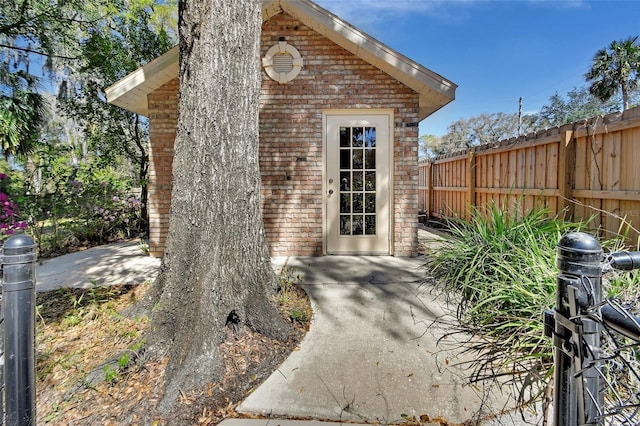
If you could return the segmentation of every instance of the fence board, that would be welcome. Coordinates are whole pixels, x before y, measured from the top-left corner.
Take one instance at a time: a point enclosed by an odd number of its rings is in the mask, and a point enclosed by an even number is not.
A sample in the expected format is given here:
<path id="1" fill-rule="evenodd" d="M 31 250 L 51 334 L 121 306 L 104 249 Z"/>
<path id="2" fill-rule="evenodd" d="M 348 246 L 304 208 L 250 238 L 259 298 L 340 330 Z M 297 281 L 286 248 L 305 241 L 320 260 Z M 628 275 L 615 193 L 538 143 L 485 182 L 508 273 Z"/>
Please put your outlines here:
<path id="1" fill-rule="evenodd" d="M 572 220 L 583 220 L 597 214 L 595 225 L 600 226 L 603 233 L 618 233 L 624 217 L 633 228 L 640 228 L 640 134 L 640 106 L 624 113 L 587 120 L 588 126 L 583 122 L 570 124 L 548 131 L 537 139 L 536 135 L 513 142 L 506 141 L 483 147 L 449 158 L 438 158 L 427 164 L 420 164 L 420 209 L 432 215 L 468 217 L 469 206 L 477 206 L 482 209 L 494 201 L 511 209 L 520 202 L 521 213 L 545 206 L 553 216 L 564 210 L 565 217 Z M 631 236 L 636 239 L 640 233 L 632 229 Z"/>
<path id="2" fill-rule="evenodd" d="M 541 146 L 537 146 L 534 153 L 535 161 L 535 167 L 534 188 L 544 188 L 546 183 L 547 164 L 546 163 L 547 158 L 546 153 L 546 144 Z"/>
<path id="3" fill-rule="evenodd" d="M 485 156 L 486 162 L 487 172 L 486 187 L 494 187 L 495 166 L 494 163 L 494 156 L 490 155 L 486 153 L 483 153 L 484 158 Z"/>
<path id="4" fill-rule="evenodd" d="M 508 152 L 508 162 L 507 181 L 509 187 L 517 187 L 517 165 L 516 167 L 517 161 L 517 154 L 516 150 L 512 150 Z"/>
<path id="5" fill-rule="evenodd" d="M 558 190 L 555 196 L 547 196 L 546 201 L 550 214 L 554 215 L 558 213 L 558 197 L 559 191 L 558 180 L 558 164 L 559 158 L 558 153 L 559 143 L 552 144 L 548 144 L 546 150 L 547 157 L 546 161 L 547 165 L 546 188 L 553 188 Z"/>
<path id="6" fill-rule="evenodd" d="M 621 166 L 620 150 L 621 140 L 619 131 L 609 136 L 607 143 L 604 144 L 605 150 L 603 154 L 607 160 L 605 163 L 605 172 L 607 187 L 606 189 L 614 193 L 620 193 L 620 164 Z M 607 199 L 603 201 L 603 209 L 614 214 L 607 218 L 607 230 L 615 229 L 621 231 L 622 220 L 620 219 L 621 211 L 621 200 L 617 199 Z"/>

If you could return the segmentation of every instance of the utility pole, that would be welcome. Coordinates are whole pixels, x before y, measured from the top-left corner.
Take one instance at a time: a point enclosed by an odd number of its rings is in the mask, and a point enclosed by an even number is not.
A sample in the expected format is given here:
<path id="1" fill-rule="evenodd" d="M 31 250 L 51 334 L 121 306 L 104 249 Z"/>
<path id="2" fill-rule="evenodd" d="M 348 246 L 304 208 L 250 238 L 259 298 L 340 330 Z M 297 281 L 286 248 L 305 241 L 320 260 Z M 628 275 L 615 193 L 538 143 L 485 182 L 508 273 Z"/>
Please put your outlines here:
<path id="1" fill-rule="evenodd" d="M 521 134 L 522 122 L 522 97 L 519 97 L 519 101 L 518 120 L 518 129 L 517 134 L 518 138 Z"/>

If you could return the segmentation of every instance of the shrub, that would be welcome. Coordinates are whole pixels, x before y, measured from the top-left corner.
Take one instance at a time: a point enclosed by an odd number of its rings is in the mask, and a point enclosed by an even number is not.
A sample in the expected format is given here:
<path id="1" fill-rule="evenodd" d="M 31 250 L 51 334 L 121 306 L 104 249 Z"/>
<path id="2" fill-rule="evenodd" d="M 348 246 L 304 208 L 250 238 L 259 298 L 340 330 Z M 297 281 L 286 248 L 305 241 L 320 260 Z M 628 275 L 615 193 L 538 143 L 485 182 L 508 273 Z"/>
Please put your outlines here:
<path id="1" fill-rule="evenodd" d="M 79 220 L 75 230 L 78 235 L 89 241 L 104 242 L 117 238 L 136 236 L 142 232 L 141 202 L 131 190 L 131 183 L 119 176 L 111 170 L 105 169 L 96 171 L 89 168 L 79 170 L 76 176 L 68 182 L 68 190 L 74 197 L 74 210 Z"/>
<path id="2" fill-rule="evenodd" d="M 543 335 L 543 312 L 554 307 L 557 270 L 555 265 L 556 247 L 561 235 L 572 230 L 578 230 L 584 225 L 567 223 L 557 218 L 549 218 L 546 210 L 538 210 L 522 215 L 504 210 L 494 204 L 484 210 L 472 209 L 470 221 L 450 220 L 448 226 L 451 236 L 442 248 L 426 259 L 428 268 L 437 280 L 437 287 L 442 290 L 449 300 L 455 300 L 459 325 L 454 326 L 456 330 L 475 333 L 475 337 L 467 342 L 468 349 L 479 352 L 472 366 L 472 381 L 481 381 L 498 377 L 508 371 L 514 381 L 540 382 L 546 380 L 552 361 L 552 342 Z M 521 394 L 521 404 L 538 395 L 534 386 L 534 394 L 526 398 Z M 512 211 L 519 212 L 517 206 Z"/>
<path id="3" fill-rule="evenodd" d="M 7 192 L 9 192 L 9 175 L 0 172 L 0 242 L 4 242 L 8 236 L 15 234 L 18 231 L 23 231 L 28 227 L 27 222 L 19 219 L 19 209 L 17 204 L 13 202 Z"/>
<path id="4" fill-rule="evenodd" d="M 25 179 L 25 189 L 19 202 L 31 225 L 30 231 L 37 243 L 41 255 L 46 256 L 64 253 L 77 245 L 105 243 L 116 239 L 134 237 L 144 234 L 142 211 L 142 204 L 132 187 L 131 179 L 113 167 L 101 165 L 91 161 L 72 166 L 70 160 L 63 156 L 50 158 L 47 165 L 40 170 L 39 185 L 35 186 L 33 177 Z"/>
<path id="5" fill-rule="evenodd" d="M 448 226 L 451 236 L 441 249 L 427 257 L 427 265 L 437 281 L 436 286 L 457 305 L 457 324 L 453 324 L 454 332 L 462 334 L 470 331 L 474 335 L 463 343 L 466 350 L 473 351 L 476 355 L 471 364 L 471 381 L 496 381 L 499 386 L 509 383 L 515 386 L 519 403 L 525 404 L 539 398 L 551 375 L 553 363 L 552 340 L 544 336 L 543 311 L 555 308 L 557 269 L 556 265 L 557 243 L 566 232 L 583 230 L 589 223 L 568 223 L 557 217 L 548 217 L 548 211 L 538 210 L 522 215 L 504 210 L 493 204 L 485 210 L 472 209 L 470 221 L 450 220 Z M 609 281 L 603 280 L 605 295 L 635 301 L 640 300 L 639 272 L 619 276 Z M 601 243 L 607 252 L 623 249 L 624 236 Z M 512 211 L 520 211 L 517 205 Z"/>

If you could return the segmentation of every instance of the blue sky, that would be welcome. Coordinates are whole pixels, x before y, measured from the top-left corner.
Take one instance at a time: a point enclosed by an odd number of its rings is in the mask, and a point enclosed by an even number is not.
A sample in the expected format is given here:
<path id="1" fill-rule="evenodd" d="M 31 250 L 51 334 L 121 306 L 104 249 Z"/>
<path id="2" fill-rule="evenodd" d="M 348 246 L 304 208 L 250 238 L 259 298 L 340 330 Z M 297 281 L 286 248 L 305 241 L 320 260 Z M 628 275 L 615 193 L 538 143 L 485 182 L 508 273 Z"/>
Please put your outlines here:
<path id="1" fill-rule="evenodd" d="M 563 96 L 575 87 L 585 86 L 584 76 L 596 51 L 609 45 L 611 41 L 640 35 L 640 1 L 522 0 L 518 1 L 440 0 L 314 0 L 314 1 L 385 44 L 457 84 L 456 100 L 420 123 L 420 133 L 441 136 L 446 133 L 448 124 L 460 119 L 486 113 L 517 113 L 519 96 L 523 98 L 523 113 L 535 112 L 556 93 Z"/>

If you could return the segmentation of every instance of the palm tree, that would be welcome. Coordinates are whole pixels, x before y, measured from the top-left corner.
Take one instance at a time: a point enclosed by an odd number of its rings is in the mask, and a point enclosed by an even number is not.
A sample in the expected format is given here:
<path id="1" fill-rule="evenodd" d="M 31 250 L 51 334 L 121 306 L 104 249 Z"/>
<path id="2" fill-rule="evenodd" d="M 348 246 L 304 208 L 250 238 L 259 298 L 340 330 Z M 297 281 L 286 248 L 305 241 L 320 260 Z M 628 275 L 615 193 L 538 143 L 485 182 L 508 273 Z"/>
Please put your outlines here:
<path id="1" fill-rule="evenodd" d="M 41 127 L 45 120 L 47 110 L 45 101 L 43 96 L 34 90 L 35 81 L 33 77 L 22 71 L 13 74 L 3 73 L 0 77 L 3 89 L 0 93 L 0 150 L 5 159 L 11 156 L 24 158 L 33 151 L 40 135 Z"/>
<path id="2" fill-rule="evenodd" d="M 623 40 L 613 41 L 608 48 L 597 51 L 593 59 L 592 67 L 585 75 L 586 82 L 591 82 L 589 92 L 605 103 L 621 90 L 623 102 L 623 109 L 628 109 L 630 92 L 638 88 L 639 84 L 640 58 L 640 47 L 637 43 L 638 36 Z"/>

